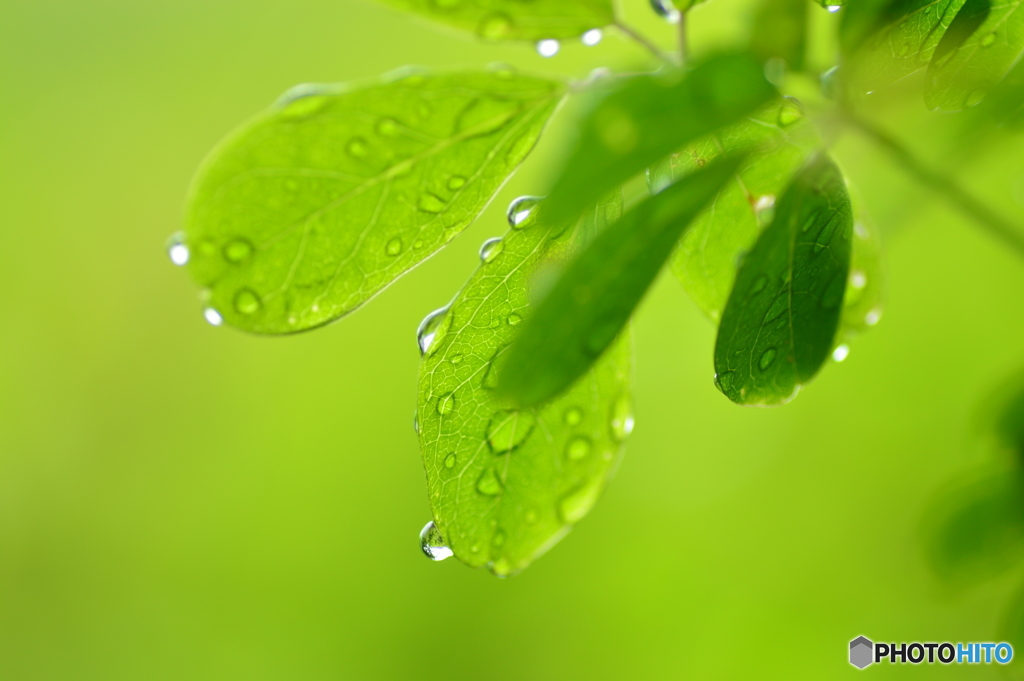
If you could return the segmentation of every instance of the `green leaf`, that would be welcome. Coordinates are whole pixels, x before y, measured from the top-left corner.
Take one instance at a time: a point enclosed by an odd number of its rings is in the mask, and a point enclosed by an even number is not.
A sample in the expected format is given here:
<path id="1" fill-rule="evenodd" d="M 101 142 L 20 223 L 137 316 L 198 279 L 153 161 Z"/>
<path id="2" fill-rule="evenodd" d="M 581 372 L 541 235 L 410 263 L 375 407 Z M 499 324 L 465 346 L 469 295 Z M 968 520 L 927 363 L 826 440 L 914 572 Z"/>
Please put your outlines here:
<path id="1" fill-rule="evenodd" d="M 496 362 L 505 353 L 539 286 L 557 270 L 575 248 L 572 228 L 546 221 L 541 210 L 520 221 L 500 242 L 488 242 L 482 250 L 482 264 L 437 322 L 429 325 L 432 335 L 421 364 L 418 406 L 419 437 L 425 465 L 434 521 L 454 554 L 469 566 L 484 566 L 502 576 L 521 570 L 561 538 L 593 505 L 619 461 L 623 443 L 632 428 L 630 381 L 631 349 L 625 334 L 568 393 L 539 409 L 516 410 L 495 398 Z M 590 229 L 606 215 L 621 211 L 621 197 L 596 207 L 599 214 L 588 223 Z"/>
<path id="2" fill-rule="evenodd" d="M 959 12 L 937 48 L 929 66 L 925 100 L 930 108 L 946 111 L 956 111 L 976 105 L 1000 81 L 1016 60 L 1024 47 L 1024 0 L 1007 0 L 997 5 L 991 5 L 989 0 L 968 0 Z"/>
<path id="3" fill-rule="evenodd" d="M 853 224 L 851 204 L 840 170 L 822 153 L 800 170 L 779 201 L 772 223 L 764 230 L 738 270 L 735 284 L 721 319 L 715 351 L 716 385 L 734 402 L 747 405 L 774 405 L 787 402 L 814 376 L 829 356 L 838 327 L 849 269 L 851 232 Z"/>
<path id="4" fill-rule="evenodd" d="M 727 157 L 715 162 L 670 186 L 630 210 L 616 223 L 605 230 L 567 268 L 524 326 L 522 333 L 509 351 L 499 373 L 499 392 L 517 404 L 531 406 L 543 403 L 572 385 L 601 355 L 625 326 L 633 311 L 667 260 L 684 230 L 730 179 L 739 167 L 742 157 Z"/>
<path id="5" fill-rule="evenodd" d="M 456 236 L 473 221 L 532 148 L 566 89 L 562 83 L 501 70 L 437 75 L 411 73 L 399 79 L 352 88 L 341 86 L 305 86 L 292 90 L 279 103 L 225 140 L 205 162 L 191 190 L 184 239 L 191 255 L 188 267 L 195 280 L 207 290 L 207 304 L 232 325 L 254 333 L 283 334 L 319 326 L 349 313 Z"/>
<path id="6" fill-rule="evenodd" d="M 807 120 L 797 100 L 784 98 L 767 106 L 744 120 L 690 146 L 651 169 L 652 189 L 658 189 L 661 184 L 704 165 L 724 152 L 752 150 L 746 163 L 737 176 L 695 220 L 684 236 L 672 260 L 672 271 L 698 306 L 714 321 L 719 321 L 735 279 L 736 264 L 741 254 L 750 248 L 763 226 L 771 221 L 776 201 L 794 174 L 820 143 L 813 127 Z"/>
<path id="7" fill-rule="evenodd" d="M 607 26 L 616 21 L 612 0 L 533 0 L 526 2 L 519 0 L 382 0 L 387 4 L 402 10 L 418 14 L 438 22 L 474 33 L 485 40 L 533 40 L 573 38 L 591 29 Z"/>
<path id="8" fill-rule="evenodd" d="M 867 87 L 875 87 L 894 82 L 926 67 L 947 30 L 964 4 L 964 0 L 871 0 L 853 4 L 845 11 L 840 30 L 840 39 L 848 66 L 845 70 L 851 79 Z"/>
<path id="9" fill-rule="evenodd" d="M 766 80 L 759 60 L 747 53 L 715 55 L 684 75 L 675 70 L 666 74 L 629 78 L 599 101 L 580 124 L 579 136 L 551 190 L 547 203 L 550 219 L 559 222 L 573 219 L 598 198 L 644 170 L 648 166 L 694 140 L 740 119 L 767 103 L 777 93 Z"/>
<path id="10" fill-rule="evenodd" d="M 985 99 L 983 114 L 993 119 L 999 124 L 1012 131 L 1018 131 L 1024 128 L 1024 58 L 1015 64 L 1003 79 Z"/>
<path id="11" fill-rule="evenodd" d="M 781 58 L 791 70 L 799 71 L 803 69 L 807 43 L 808 5 L 806 0 L 763 0 L 754 11 L 753 32 L 750 43 L 752 51 L 762 59 Z"/>

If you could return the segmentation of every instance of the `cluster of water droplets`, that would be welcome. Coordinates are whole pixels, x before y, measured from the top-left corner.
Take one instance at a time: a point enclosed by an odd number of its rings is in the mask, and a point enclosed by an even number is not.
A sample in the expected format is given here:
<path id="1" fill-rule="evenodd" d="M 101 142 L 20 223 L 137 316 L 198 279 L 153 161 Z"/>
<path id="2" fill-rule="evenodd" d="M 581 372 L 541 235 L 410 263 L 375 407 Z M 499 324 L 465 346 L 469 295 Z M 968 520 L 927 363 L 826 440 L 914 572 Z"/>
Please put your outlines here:
<path id="1" fill-rule="evenodd" d="M 542 57 L 549 58 L 558 54 L 561 48 L 561 44 L 559 40 L 552 38 L 538 40 L 535 45 L 536 52 Z M 601 28 L 593 28 L 583 33 L 580 37 L 581 43 L 585 46 L 594 46 L 601 42 L 603 35 Z"/>

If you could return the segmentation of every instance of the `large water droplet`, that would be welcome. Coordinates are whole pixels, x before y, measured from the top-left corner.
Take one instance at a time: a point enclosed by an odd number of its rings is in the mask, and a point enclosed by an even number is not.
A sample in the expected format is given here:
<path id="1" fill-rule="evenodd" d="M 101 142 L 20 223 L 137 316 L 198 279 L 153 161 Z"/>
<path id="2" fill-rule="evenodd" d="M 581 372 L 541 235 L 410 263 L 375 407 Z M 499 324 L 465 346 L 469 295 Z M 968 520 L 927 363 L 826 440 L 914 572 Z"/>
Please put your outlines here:
<path id="1" fill-rule="evenodd" d="M 486 241 L 482 244 L 479 252 L 481 261 L 486 264 L 493 262 L 501 253 L 504 245 L 502 237 L 494 237 Z"/>
<path id="2" fill-rule="evenodd" d="M 511 30 L 513 26 L 512 20 L 506 15 L 499 13 L 488 15 L 483 19 L 478 29 L 478 33 L 482 38 L 494 40 L 504 38 Z"/>
<path id="3" fill-rule="evenodd" d="M 835 13 L 841 10 L 842 9 L 842 5 L 831 5 L 827 6 L 827 11 L 831 13 Z"/>
<path id="4" fill-rule="evenodd" d="M 532 433 L 536 423 L 536 417 L 534 413 L 511 410 L 502 410 L 495 413 L 488 423 L 486 431 L 487 442 L 492 451 L 496 454 L 502 454 L 512 451 L 524 443 Z"/>
<path id="5" fill-rule="evenodd" d="M 441 198 L 434 194 L 428 193 L 424 193 L 419 198 L 417 206 L 421 211 L 434 214 L 441 213 L 446 208 L 446 202 Z"/>
<path id="6" fill-rule="evenodd" d="M 437 410 L 440 415 L 445 416 L 450 414 L 456 409 L 456 397 L 453 391 L 438 398 L 437 406 Z"/>
<path id="7" fill-rule="evenodd" d="M 510 204 L 507 211 L 507 217 L 510 227 L 517 229 L 522 229 L 528 226 L 530 219 L 543 197 L 531 196 L 522 196 L 513 200 Z"/>
<path id="8" fill-rule="evenodd" d="M 845 344 L 841 344 L 835 348 L 832 354 L 833 359 L 837 362 L 843 362 L 848 356 L 850 351 L 849 346 Z"/>
<path id="9" fill-rule="evenodd" d="M 476 484 L 476 488 L 479 493 L 486 496 L 496 496 L 501 493 L 503 485 L 496 471 L 492 468 L 487 468 L 479 477 Z"/>
<path id="10" fill-rule="evenodd" d="M 679 23 L 681 16 L 680 12 L 670 0 L 650 0 L 650 7 L 660 16 L 671 23 Z"/>
<path id="11" fill-rule="evenodd" d="M 466 182 L 466 178 L 458 175 L 454 175 L 449 178 L 447 185 L 449 190 L 455 191 L 465 186 Z"/>
<path id="12" fill-rule="evenodd" d="M 219 326 L 223 324 L 223 317 L 217 310 L 211 307 L 208 307 L 203 310 L 204 319 L 213 326 Z"/>
<path id="13" fill-rule="evenodd" d="M 176 232 L 169 239 L 167 245 L 167 250 L 168 256 L 173 264 L 177 266 L 183 266 L 189 261 L 189 250 L 184 241 L 184 234 L 181 232 Z"/>
<path id="14" fill-rule="evenodd" d="M 587 46 L 593 46 L 598 44 L 603 39 L 603 31 L 599 28 L 594 28 L 583 33 L 581 37 L 581 42 Z"/>
<path id="15" fill-rule="evenodd" d="M 450 557 L 455 554 L 447 545 L 443 537 L 433 521 L 429 521 L 423 528 L 420 533 L 420 545 L 423 552 L 427 557 L 434 561 L 439 561 Z"/>
<path id="16" fill-rule="evenodd" d="M 582 519 L 594 505 L 601 491 L 601 482 L 600 478 L 595 478 L 565 495 L 559 502 L 558 511 L 563 522 L 571 524 L 575 523 Z"/>
<path id="17" fill-rule="evenodd" d="M 566 446 L 565 454 L 567 459 L 572 460 L 579 460 L 584 458 L 590 453 L 592 445 L 588 438 L 582 436 L 578 436 L 571 439 Z"/>
<path id="18" fill-rule="evenodd" d="M 759 370 L 765 371 L 770 368 L 778 354 L 777 349 L 773 347 L 770 347 L 763 352 L 758 362 Z"/>
<path id="19" fill-rule="evenodd" d="M 251 289 L 246 288 L 239 291 L 236 295 L 234 301 L 235 308 L 240 314 L 247 315 L 251 315 L 258 311 L 261 305 L 261 301 L 258 295 Z"/>
<path id="20" fill-rule="evenodd" d="M 614 439 L 619 442 L 623 441 L 632 433 L 635 424 L 632 409 L 632 403 L 629 395 L 623 394 L 618 397 L 613 404 L 611 410 L 611 432 Z"/>
<path id="21" fill-rule="evenodd" d="M 552 57 L 558 53 L 560 49 L 560 44 L 558 40 L 552 39 L 544 39 L 536 42 L 536 50 L 539 55 L 546 58 Z"/>
<path id="22" fill-rule="evenodd" d="M 450 306 L 445 306 L 430 313 L 422 320 L 417 330 L 417 340 L 421 355 L 425 355 L 430 349 L 436 341 L 440 339 L 447 327 L 448 318 L 446 316 Z"/>
<path id="23" fill-rule="evenodd" d="M 388 256 L 396 256 L 401 253 L 403 245 L 401 238 L 395 237 L 388 241 L 385 247 L 385 251 Z"/>
<path id="24" fill-rule="evenodd" d="M 224 246 L 223 251 L 224 258 L 229 262 L 234 263 L 239 263 L 249 257 L 253 250 L 252 245 L 247 241 L 243 239 L 236 239 L 229 242 Z"/>

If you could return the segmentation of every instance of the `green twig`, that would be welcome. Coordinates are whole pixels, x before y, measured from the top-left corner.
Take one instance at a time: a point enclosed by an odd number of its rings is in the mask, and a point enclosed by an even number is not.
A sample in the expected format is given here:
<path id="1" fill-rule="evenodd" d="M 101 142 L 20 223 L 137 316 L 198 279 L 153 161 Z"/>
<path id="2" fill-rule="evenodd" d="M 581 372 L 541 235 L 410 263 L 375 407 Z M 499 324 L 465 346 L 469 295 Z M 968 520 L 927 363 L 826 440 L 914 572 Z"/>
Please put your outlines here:
<path id="1" fill-rule="evenodd" d="M 685 66 L 689 55 L 689 50 L 687 32 L 687 12 L 681 12 L 677 25 L 679 52 L 679 60 L 680 66 Z"/>
<path id="2" fill-rule="evenodd" d="M 673 61 L 668 55 L 647 38 L 622 22 L 616 22 L 614 25 L 625 35 L 639 44 L 660 60 L 667 63 Z"/>
<path id="3" fill-rule="evenodd" d="M 856 128 L 885 150 L 911 175 L 920 182 L 934 189 L 1005 244 L 1024 256 L 1024 232 L 969 194 L 953 180 L 932 170 L 916 157 L 898 141 L 871 123 L 847 112 L 845 119 Z"/>

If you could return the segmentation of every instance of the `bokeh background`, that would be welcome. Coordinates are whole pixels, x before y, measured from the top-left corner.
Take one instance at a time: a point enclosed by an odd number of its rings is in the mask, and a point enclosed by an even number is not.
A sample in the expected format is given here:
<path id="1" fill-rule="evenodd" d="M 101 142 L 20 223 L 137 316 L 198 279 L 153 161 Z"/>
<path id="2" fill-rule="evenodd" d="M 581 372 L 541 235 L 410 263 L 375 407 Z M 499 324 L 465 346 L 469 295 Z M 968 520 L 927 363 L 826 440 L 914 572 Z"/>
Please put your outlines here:
<path id="1" fill-rule="evenodd" d="M 501 580 L 452 560 L 435 564 L 421 556 L 416 535 L 429 516 L 423 471 L 412 426 L 418 358 L 414 329 L 424 314 L 446 302 L 475 267 L 479 243 L 504 231 L 503 207 L 518 194 L 540 192 L 569 116 L 560 117 L 538 150 L 478 222 L 450 246 L 345 321 L 288 339 L 255 337 L 204 323 L 194 285 L 164 254 L 164 239 L 179 227 L 187 184 L 204 154 L 227 132 L 298 82 L 366 79 L 410 62 L 438 68 L 503 60 L 527 70 L 583 76 L 593 67 L 642 65 L 644 53 L 611 30 L 599 47 L 565 46 L 554 59 L 542 59 L 527 45 L 486 45 L 374 4 L 355 0 L 178 0 L 168 3 L 115 0 L 0 1 L 0 624 L 0 680 L 235 679 L 485 679 L 838 678 L 860 673 L 846 662 L 848 641 L 862 633 L 877 641 L 986 641 L 1003 637 L 1024 579 L 1024 561 L 978 559 L 964 570 L 940 568 L 974 551 L 975 526 L 968 522 L 937 561 L 928 549 L 942 513 L 965 494 L 958 485 L 1011 465 L 1010 455 L 986 434 L 991 392 L 1024 367 L 1024 262 L 936 197 L 919 188 L 863 139 L 840 135 L 833 148 L 884 235 L 889 275 L 887 309 L 882 322 L 785 409 L 753 410 L 732 406 L 712 385 L 713 329 L 670 276 L 663 276 L 636 316 L 636 430 L 618 475 L 593 513 L 550 553 L 515 578 Z M 1019 141 L 1010 139 L 956 157 L 958 176 L 1008 217 L 1024 225 L 1024 155 Z M 946 151 L 929 136 L 952 125 L 914 100 L 878 94 L 877 118 L 888 126 L 913 121 L 907 143 L 937 163 Z M 692 40 L 698 53 L 745 34 L 747 17 L 742 0 L 714 0 L 692 13 Z M 640 0 L 623 0 L 624 17 L 669 48 L 672 32 Z M 1000 678 L 997 668 L 924 666 L 908 671 L 973 679 Z M 995 539 L 1011 558 L 1022 539 L 1012 531 Z M 882 665 L 865 672 L 892 679 L 909 669 Z"/>

